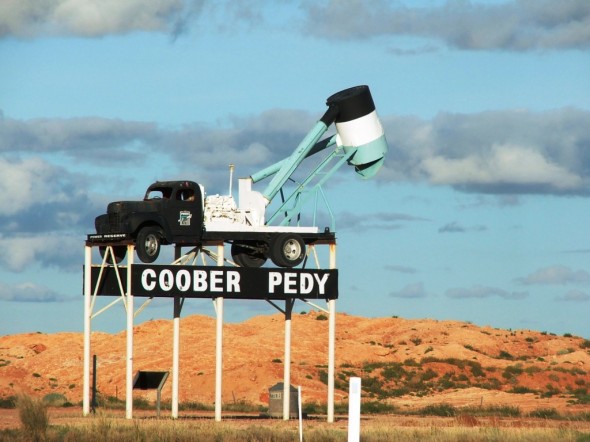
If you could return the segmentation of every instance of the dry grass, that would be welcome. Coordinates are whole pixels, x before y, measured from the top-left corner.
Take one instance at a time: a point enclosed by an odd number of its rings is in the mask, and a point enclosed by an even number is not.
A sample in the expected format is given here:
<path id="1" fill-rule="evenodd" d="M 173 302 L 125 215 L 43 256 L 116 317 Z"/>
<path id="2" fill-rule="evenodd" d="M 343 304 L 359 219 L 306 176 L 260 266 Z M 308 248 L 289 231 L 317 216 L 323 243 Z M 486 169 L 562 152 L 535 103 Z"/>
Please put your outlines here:
<path id="1" fill-rule="evenodd" d="M 42 441 L 46 439 L 47 430 L 49 426 L 49 419 L 47 411 L 47 407 L 41 399 L 37 399 L 24 395 L 20 395 L 17 400 L 17 406 L 23 434 L 28 440 L 37 441 Z"/>
<path id="2" fill-rule="evenodd" d="M 0 430 L 0 441 L 19 441 L 42 440 L 49 442 L 56 441 L 196 441 L 274 441 L 278 442 L 298 440 L 298 420 L 284 421 L 280 419 L 260 419 L 253 415 L 224 416 L 222 422 L 215 422 L 210 412 L 195 412 L 174 420 L 167 418 L 155 419 L 153 411 L 136 411 L 134 420 L 126 420 L 122 411 L 100 411 L 94 416 L 81 417 L 79 410 L 50 409 L 51 425 L 36 434 L 23 424 L 20 428 Z M 590 441 L 590 423 L 586 421 L 544 419 L 528 417 L 518 417 L 476 416 L 461 414 L 452 417 L 405 415 L 391 415 L 363 416 L 361 424 L 361 441 L 434 441 L 438 442 L 455 441 L 506 441 L 511 442 L 540 441 Z M 347 439 L 347 421 L 344 416 L 329 424 L 323 416 L 305 420 L 303 424 L 304 441 L 339 441 Z M 34 440 L 33 434 L 40 435 Z"/>

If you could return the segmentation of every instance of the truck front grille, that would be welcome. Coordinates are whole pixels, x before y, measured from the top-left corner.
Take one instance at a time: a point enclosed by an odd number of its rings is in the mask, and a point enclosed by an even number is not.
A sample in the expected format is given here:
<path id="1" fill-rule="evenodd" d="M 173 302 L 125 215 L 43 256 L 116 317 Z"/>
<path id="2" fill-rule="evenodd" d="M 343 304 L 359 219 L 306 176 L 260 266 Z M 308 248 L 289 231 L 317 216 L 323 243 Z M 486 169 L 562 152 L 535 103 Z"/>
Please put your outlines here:
<path id="1" fill-rule="evenodd" d="M 116 232 L 120 231 L 120 217 L 118 212 L 114 212 L 109 214 L 109 228 L 111 232 Z"/>

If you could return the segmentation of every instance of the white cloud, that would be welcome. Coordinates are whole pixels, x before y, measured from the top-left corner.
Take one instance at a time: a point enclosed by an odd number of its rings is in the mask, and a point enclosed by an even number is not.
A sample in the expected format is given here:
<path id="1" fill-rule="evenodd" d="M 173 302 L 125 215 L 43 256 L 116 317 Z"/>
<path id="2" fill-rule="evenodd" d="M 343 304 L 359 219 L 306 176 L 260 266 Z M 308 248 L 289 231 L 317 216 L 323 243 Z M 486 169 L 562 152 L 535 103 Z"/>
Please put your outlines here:
<path id="1" fill-rule="evenodd" d="M 53 302 L 65 299 L 55 292 L 47 288 L 31 282 L 27 282 L 14 285 L 9 285 L 0 283 L 0 300 L 6 301 L 25 302 Z"/>
<path id="2" fill-rule="evenodd" d="M 438 230 L 439 233 L 458 233 L 475 232 L 479 232 L 486 231 L 488 228 L 482 225 L 477 225 L 466 227 L 455 221 L 442 226 Z"/>
<path id="3" fill-rule="evenodd" d="M 428 297 L 424 287 L 423 283 L 419 283 L 409 284 L 400 290 L 395 292 L 391 292 L 389 295 L 390 297 L 411 299 L 422 298 Z"/>
<path id="4" fill-rule="evenodd" d="M 307 15 L 306 31 L 329 39 L 363 39 L 379 36 L 409 36 L 433 39 L 452 47 L 470 50 L 504 50 L 521 51 L 566 48 L 584 49 L 590 47 L 590 3 L 586 0 L 525 0 L 507 1 L 490 4 L 479 2 L 449 0 L 440 6 L 414 5 L 409 1 L 395 2 L 376 0 L 372 2 L 331 0 L 326 2 L 308 1 L 303 4 Z"/>
<path id="5" fill-rule="evenodd" d="M 573 270 L 565 266 L 557 265 L 551 266 L 542 268 L 523 278 L 518 279 L 517 281 L 523 284 L 529 285 L 536 284 L 559 285 L 571 283 L 590 283 L 590 273 L 583 270 Z"/>
<path id="6" fill-rule="evenodd" d="M 413 274 L 417 272 L 418 271 L 414 268 L 406 266 L 396 265 L 392 265 L 388 264 L 384 266 L 385 269 L 389 271 L 407 274 Z"/>
<path id="7" fill-rule="evenodd" d="M 0 157 L 0 211 L 0 215 L 11 215 L 29 208 L 37 204 L 51 202 L 64 202 L 68 197 L 63 190 L 59 189 L 59 183 L 63 171 L 39 158 L 30 158 L 19 161 L 11 161 Z"/>
<path id="8" fill-rule="evenodd" d="M 0 237 L 0 264 L 6 268 L 14 272 L 21 272 L 35 264 L 40 264 L 45 267 L 57 267 L 69 271 L 79 271 L 81 265 L 83 261 L 83 243 L 81 239 L 75 237 L 44 234 L 46 235 L 34 235 L 23 237 L 9 237 L 11 238 Z"/>
<path id="9" fill-rule="evenodd" d="M 423 166 L 432 183 L 437 184 L 464 185 L 464 184 L 483 185 L 509 183 L 513 185 L 530 186 L 549 186 L 561 190 L 571 190 L 578 187 L 583 183 L 581 177 L 549 161 L 539 152 L 529 148 L 507 145 L 492 147 L 490 152 L 485 155 L 475 154 L 456 159 L 437 156 L 424 159 Z"/>
<path id="10" fill-rule="evenodd" d="M 195 0 L 161 0 L 155 1 L 129 0 L 4 0 L 0 4 L 0 37 L 8 35 L 27 38 L 48 35 L 74 35 L 86 37 L 97 37 L 112 34 L 122 34 L 134 31 L 164 32 L 176 35 L 183 31 L 189 21 L 201 11 L 204 1 Z"/>
<path id="11" fill-rule="evenodd" d="M 590 166 L 588 128 L 590 124 L 590 112 L 578 109 L 564 108 L 545 112 L 534 112 L 519 110 L 505 110 L 485 112 L 471 115 L 442 113 L 430 121 L 406 117 L 389 117 L 383 118 L 390 149 L 383 169 L 376 179 L 383 181 L 425 181 L 435 184 L 452 186 L 461 191 L 501 195 L 538 194 L 558 194 L 589 195 L 590 183 L 587 177 Z"/>
<path id="12" fill-rule="evenodd" d="M 590 296 L 586 293 L 579 290 L 570 290 L 562 296 L 556 298 L 557 301 L 576 302 L 586 302 L 590 301 Z"/>
<path id="13" fill-rule="evenodd" d="M 498 297 L 510 300 L 518 300 L 526 298 L 529 294 L 526 292 L 509 292 L 505 290 L 493 287 L 489 287 L 477 285 L 468 288 L 454 288 L 448 289 L 445 293 L 447 297 L 457 299 L 463 299 L 472 298 L 479 299 L 493 297 Z"/>

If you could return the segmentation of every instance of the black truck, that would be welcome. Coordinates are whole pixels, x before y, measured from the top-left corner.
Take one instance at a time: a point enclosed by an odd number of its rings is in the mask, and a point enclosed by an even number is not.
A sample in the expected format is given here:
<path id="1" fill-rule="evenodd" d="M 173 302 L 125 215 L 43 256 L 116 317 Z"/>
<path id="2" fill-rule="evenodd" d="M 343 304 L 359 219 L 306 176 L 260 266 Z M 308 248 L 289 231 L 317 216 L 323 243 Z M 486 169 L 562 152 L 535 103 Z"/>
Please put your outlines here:
<path id="1" fill-rule="evenodd" d="M 134 243 L 139 260 L 145 263 L 154 262 L 159 256 L 161 245 L 172 244 L 197 247 L 207 243 L 222 242 L 231 244 L 231 254 L 236 264 L 245 267 L 260 267 L 270 258 L 277 267 L 293 267 L 298 265 L 304 260 L 306 253 L 306 245 L 334 241 L 335 234 L 327 229 L 320 233 L 315 229 L 304 229 L 298 232 L 296 228 L 282 228 L 270 226 L 252 228 L 244 227 L 234 230 L 208 230 L 205 221 L 205 200 L 201 186 L 192 181 L 159 181 L 149 186 L 143 199 L 139 201 L 121 201 L 108 203 L 107 213 L 95 218 L 96 234 L 89 234 L 87 240 L 90 244 L 98 244 L 103 255 L 107 245 L 111 245 L 116 259 L 119 262 L 126 256 L 127 244 Z"/>

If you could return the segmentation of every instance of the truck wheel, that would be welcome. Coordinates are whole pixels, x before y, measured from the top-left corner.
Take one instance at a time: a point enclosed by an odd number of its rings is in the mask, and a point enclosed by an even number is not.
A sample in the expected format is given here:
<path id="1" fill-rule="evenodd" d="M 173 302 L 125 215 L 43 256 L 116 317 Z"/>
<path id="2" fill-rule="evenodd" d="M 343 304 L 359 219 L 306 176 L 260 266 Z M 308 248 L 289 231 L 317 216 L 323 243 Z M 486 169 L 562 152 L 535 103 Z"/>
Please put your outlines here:
<path id="1" fill-rule="evenodd" d="M 283 233 L 276 236 L 272 243 L 271 250 L 271 258 L 274 264 L 280 267 L 294 267 L 300 264 L 305 257 L 306 247 L 304 242 L 300 235 L 291 233 Z"/>
<path id="2" fill-rule="evenodd" d="M 158 257 L 160 252 L 161 240 L 161 232 L 158 227 L 148 226 L 141 229 L 137 235 L 136 242 L 136 248 L 137 254 L 140 260 L 145 263 L 153 263 Z"/>
<path id="3" fill-rule="evenodd" d="M 231 249 L 231 254 L 235 263 L 241 267 L 258 268 L 262 266 L 266 262 L 267 258 L 265 254 L 261 250 L 260 246 L 252 242 L 233 242 Z"/>
<path id="4" fill-rule="evenodd" d="M 113 263 L 113 254 L 115 258 L 115 262 L 118 264 L 123 261 L 126 255 L 127 251 L 127 246 L 113 246 L 113 253 L 108 255 L 110 256 L 107 260 L 108 265 Z M 104 258 L 106 251 L 106 246 L 99 247 L 99 251 L 101 258 Z"/>

